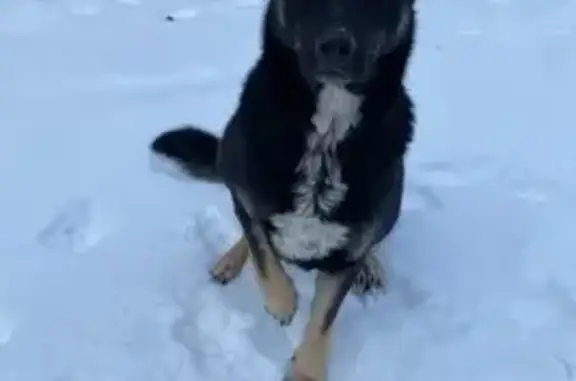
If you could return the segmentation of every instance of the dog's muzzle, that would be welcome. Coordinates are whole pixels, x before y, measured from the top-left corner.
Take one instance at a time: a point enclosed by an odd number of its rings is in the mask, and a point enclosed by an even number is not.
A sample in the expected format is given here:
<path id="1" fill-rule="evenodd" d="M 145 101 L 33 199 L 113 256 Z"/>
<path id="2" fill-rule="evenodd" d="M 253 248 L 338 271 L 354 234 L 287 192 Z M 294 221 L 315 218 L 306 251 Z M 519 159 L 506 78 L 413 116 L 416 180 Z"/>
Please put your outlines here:
<path id="1" fill-rule="evenodd" d="M 351 67 L 357 46 L 356 41 L 351 34 L 342 29 L 338 29 L 329 31 L 319 36 L 315 42 L 315 55 L 317 76 L 333 77 L 346 77 Z"/>
<path id="2" fill-rule="evenodd" d="M 315 38 L 312 49 L 308 69 L 308 74 L 318 83 L 335 83 L 348 86 L 365 82 L 368 76 L 372 62 L 372 58 L 365 46 L 360 44 L 354 35 L 343 28 L 337 28 L 326 31 Z"/>

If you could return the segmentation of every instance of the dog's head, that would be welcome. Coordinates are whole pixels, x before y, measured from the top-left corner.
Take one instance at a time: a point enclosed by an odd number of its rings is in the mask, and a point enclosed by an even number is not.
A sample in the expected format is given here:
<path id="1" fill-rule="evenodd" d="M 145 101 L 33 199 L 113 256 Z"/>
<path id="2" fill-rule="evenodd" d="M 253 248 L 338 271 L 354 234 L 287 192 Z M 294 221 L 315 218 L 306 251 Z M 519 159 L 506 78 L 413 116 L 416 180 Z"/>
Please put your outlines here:
<path id="1" fill-rule="evenodd" d="M 276 26 L 275 32 L 282 41 L 297 54 L 301 74 L 310 82 L 320 84 L 328 82 L 351 86 L 361 86 L 372 78 L 376 73 L 380 59 L 394 50 L 409 30 L 412 21 L 414 0 L 270 0 Z"/>

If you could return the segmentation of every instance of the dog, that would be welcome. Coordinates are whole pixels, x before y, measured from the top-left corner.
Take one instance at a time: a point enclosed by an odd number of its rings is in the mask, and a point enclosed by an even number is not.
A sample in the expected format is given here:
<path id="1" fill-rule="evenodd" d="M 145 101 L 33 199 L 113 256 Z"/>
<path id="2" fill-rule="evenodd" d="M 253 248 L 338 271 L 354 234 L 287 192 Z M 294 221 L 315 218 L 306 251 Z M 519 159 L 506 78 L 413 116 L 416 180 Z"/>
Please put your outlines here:
<path id="1" fill-rule="evenodd" d="M 151 142 L 151 151 L 175 163 L 192 178 L 224 185 L 228 190 L 244 236 L 216 262 L 211 271 L 212 278 L 224 285 L 238 276 L 249 257 L 253 260 L 266 311 L 282 325 L 290 323 L 297 309 L 297 292 L 283 265 L 289 263 L 307 271 L 316 270 L 315 293 L 305 331 L 290 361 L 283 381 L 326 381 L 331 344 L 331 331 L 340 306 L 349 291 L 359 295 L 383 290 L 385 281 L 381 263 L 374 254 L 379 245 L 395 226 L 399 217 L 404 186 L 405 157 L 413 138 L 415 119 L 414 104 L 405 87 L 404 80 L 415 41 L 416 15 L 414 0 L 268 0 L 264 12 L 261 35 L 261 52 L 245 78 L 237 106 L 220 137 L 192 124 L 179 126 L 160 134 Z"/>

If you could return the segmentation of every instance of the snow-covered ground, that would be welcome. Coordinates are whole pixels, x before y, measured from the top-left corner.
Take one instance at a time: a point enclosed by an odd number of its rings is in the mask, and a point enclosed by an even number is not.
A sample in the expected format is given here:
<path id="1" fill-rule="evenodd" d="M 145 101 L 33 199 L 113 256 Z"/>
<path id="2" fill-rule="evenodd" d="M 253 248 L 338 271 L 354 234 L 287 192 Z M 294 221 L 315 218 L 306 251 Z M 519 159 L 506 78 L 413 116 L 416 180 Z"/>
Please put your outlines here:
<path id="1" fill-rule="evenodd" d="M 295 272 L 303 296 L 293 325 L 282 329 L 264 312 L 250 267 L 232 287 L 220 288 L 208 281 L 207 269 L 239 234 L 225 190 L 216 186 L 176 180 L 151 169 L 147 147 L 154 135 L 180 122 L 197 122 L 219 131 L 233 109 L 243 74 L 257 54 L 261 0 L 3 0 L 0 4 L 0 381 L 277 381 L 305 322 L 312 290 L 311 276 Z M 336 323 L 330 381 L 551 381 L 576 379 L 576 123 L 574 112 L 576 93 L 576 2 L 572 0 L 421 0 L 419 39 L 408 83 L 418 106 L 417 137 L 410 154 L 407 191 L 401 223 L 382 253 L 389 275 L 389 293 L 365 305 L 348 297 Z"/>

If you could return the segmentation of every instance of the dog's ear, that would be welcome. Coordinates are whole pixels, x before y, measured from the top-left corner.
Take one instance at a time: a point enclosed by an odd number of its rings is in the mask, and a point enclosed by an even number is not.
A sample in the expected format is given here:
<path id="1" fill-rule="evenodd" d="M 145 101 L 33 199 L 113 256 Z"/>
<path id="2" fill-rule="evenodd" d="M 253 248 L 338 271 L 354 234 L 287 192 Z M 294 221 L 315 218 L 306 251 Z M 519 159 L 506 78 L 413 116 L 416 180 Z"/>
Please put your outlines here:
<path id="1" fill-rule="evenodd" d="M 217 136 L 198 127 L 193 125 L 185 125 L 162 133 L 153 140 L 150 147 L 152 152 L 161 159 L 176 164 L 177 168 L 188 176 L 200 180 L 211 182 L 220 182 L 220 176 L 217 175 L 216 166 L 217 157 L 220 140 Z"/>
<path id="2" fill-rule="evenodd" d="M 270 0 L 272 3 L 273 8 L 276 14 L 277 19 L 279 24 L 283 27 L 286 26 L 285 11 L 285 1 L 287 0 Z"/>

